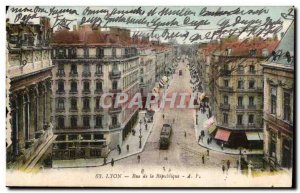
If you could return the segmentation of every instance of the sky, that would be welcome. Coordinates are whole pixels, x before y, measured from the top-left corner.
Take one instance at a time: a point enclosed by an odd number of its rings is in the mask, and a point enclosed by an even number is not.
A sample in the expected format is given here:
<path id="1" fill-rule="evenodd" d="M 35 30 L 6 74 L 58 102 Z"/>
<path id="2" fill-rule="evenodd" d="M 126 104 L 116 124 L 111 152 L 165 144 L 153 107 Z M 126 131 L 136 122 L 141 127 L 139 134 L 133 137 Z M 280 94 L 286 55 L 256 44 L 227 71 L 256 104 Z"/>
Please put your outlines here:
<path id="1" fill-rule="evenodd" d="M 166 7 L 175 10 L 184 8 L 188 9 L 197 14 L 194 15 L 189 15 L 191 21 L 193 20 L 198 21 L 203 20 L 207 20 L 211 23 L 208 25 L 199 26 L 196 30 L 191 26 L 181 25 L 184 21 L 185 17 L 175 16 L 177 15 L 161 16 L 157 15 L 151 16 L 146 16 L 147 12 L 156 7 L 152 6 L 144 6 L 140 8 L 145 11 L 145 15 L 129 14 L 124 15 L 129 16 L 136 19 L 146 17 L 148 21 L 154 19 L 158 19 L 162 22 L 167 21 L 171 21 L 175 18 L 179 22 L 180 26 L 173 26 L 169 27 L 163 26 L 159 27 L 155 33 L 160 34 L 168 27 L 170 33 L 174 32 L 185 33 L 188 31 L 190 37 L 197 33 L 198 34 L 204 36 L 208 32 L 212 32 L 218 28 L 218 23 L 225 20 L 229 19 L 232 24 L 236 19 L 237 15 L 225 16 L 199 16 L 199 12 L 205 7 L 198 6 L 180 7 L 176 7 L 172 6 Z M 286 31 L 292 20 L 286 19 L 282 17 L 282 13 L 288 13 L 288 10 L 292 7 L 285 7 L 281 6 L 275 7 L 268 6 L 266 7 L 242 7 L 240 8 L 246 11 L 252 9 L 254 10 L 259 9 L 264 9 L 268 10 L 268 14 L 254 15 L 249 14 L 241 15 L 240 14 L 241 20 L 245 21 L 250 20 L 260 20 L 265 21 L 268 16 L 274 21 L 279 19 L 283 22 L 282 25 L 282 30 L 278 33 Z M 82 19 L 82 17 L 101 17 L 103 20 L 105 13 L 96 14 L 87 16 L 88 15 L 83 15 L 83 11 L 87 8 L 78 6 L 74 7 L 64 7 L 56 6 L 57 9 L 69 9 L 67 8 L 75 9 L 79 15 L 71 14 L 63 14 L 63 17 L 74 21 L 69 25 L 72 28 L 73 25 L 77 25 Z M 150 33 L 152 29 L 143 25 L 135 24 L 117 23 L 113 23 L 108 26 L 117 26 L 127 28 L 131 30 L 132 34 L 137 31 L 141 31 L 145 33 L 149 32 Z M 110 11 L 114 9 L 123 10 L 130 10 L 137 7 L 90 7 L 90 9 L 97 10 L 105 9 Z M 215 11 L 220 8 L 224 11 L 234 10 L 239 7 L 222 6 L 224 7 L 207 7 L 207 10 L 211 11 Z M 12 13 L 12 7 L 9 7 L 7 14 L 7 19 L 9 17 L 10 23 L 14 23 L 16 17 L 16 13 Z M 191 43 L 188 39 L 184 40 L 184 38 L 176 38 L 178 43 Z M 55 15 L 50 16 L 52 25 L 55 23 Z M 48 13 L 36 13 L 40 16 L 47 16 L 49 17 Z M 40 8 L 45 8 L 49 12 L 50 8 L 53 8 L 53 6 L 45 7 L 41 6 Z M 245 38 L 247 34 L 244 34 L 239 37 L 241 38 Z M 162 9 L 165 7 L 158 7 L 157 12 Z M 194 42 L 202 42 L 208 40 L 198 40 Z M 30 12 L 22 12 L 23 16 Z M 31 21 L 35 23 L 39 21 L 35 19 Z M 115 17 L 120 16 L 120 14 L 112 16 Z M 30 8 L 34 9 L 35 8 L 29 6 L 26 8 Z M 20 8 L 25 8 L 23 7 L 17 7 Z"/>

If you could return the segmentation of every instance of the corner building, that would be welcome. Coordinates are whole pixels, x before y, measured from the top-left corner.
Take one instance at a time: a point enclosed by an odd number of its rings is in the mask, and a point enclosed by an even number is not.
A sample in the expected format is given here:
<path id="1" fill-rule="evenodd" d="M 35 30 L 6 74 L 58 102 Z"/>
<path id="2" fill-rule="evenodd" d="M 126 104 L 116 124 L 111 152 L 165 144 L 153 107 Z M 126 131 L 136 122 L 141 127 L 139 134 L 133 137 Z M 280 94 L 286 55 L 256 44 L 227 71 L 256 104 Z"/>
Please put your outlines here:
<path id="1" fill-rule="evenodd" d="M 107 157 L 109 149 L 113 149 L 122 144 L 126 137 L 133 127 L 137 120 L 138 116 L 138 107 L 129 109 L 124 106 L 113 107 L 106 109 L 100 105 L 100 97 L 105 93 L 127 93 L 130 99 L 135 93 L 139 92 L 139 68 L 138 63 L 139 59 L 136 47 L 130 44 L 130 30 L 118 28 L 93 29 L 89 26 L 80 26 L 79 29 L 74 29 L 73 31 L 61 30 L 54 33 L 52 58 L 55 66 L 52 71 L 53 80 L 52 89 L 53 94 L 52 107 L 52 121 L 55 129 L 54 133 L 58 135 L 57 139 L 53 147 L 53 159 L 63 160 L 85 158 L 85 159 L 92 158 Z M 113 103 L 115 99 L 114 95 L 113 97 L 108 97 L 106 102 Z"/>

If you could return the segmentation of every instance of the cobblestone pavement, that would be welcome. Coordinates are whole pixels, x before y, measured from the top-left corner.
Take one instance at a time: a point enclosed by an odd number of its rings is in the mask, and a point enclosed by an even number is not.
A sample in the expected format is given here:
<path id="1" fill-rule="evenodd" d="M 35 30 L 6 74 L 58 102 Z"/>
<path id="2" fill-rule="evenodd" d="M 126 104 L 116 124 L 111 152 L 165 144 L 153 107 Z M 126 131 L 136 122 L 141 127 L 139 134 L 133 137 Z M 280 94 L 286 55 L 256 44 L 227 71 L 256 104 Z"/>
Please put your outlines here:
<path id="1" fill-rule="evenodd" d="M 195 109 L 176 109 L 163 109 L 157 112 L 156 120 L 151 133 L 146 143 L 144 151 L 140 153 L 141 159 L 140 164 L 144 165 L 159 166 L 164 167 L 173 166 L 185 168 L 194 167 L 219 167 L 221 171 L 222 165 L 229 159 L 233 167 L 236 167 L 236 161 L 238 156 L 224 154 L 217 152 L 210 152 L 210 156 L 207 156 L 207 149 L 202 147 L 197 144 L 197 138 L 195 132 L 194 122 L 195 116 Z M 181 63 L 178 67 L 171 83 L 166 93 L 181 92 L 193 93 L 190 87 L 190 75 L 186 63 Z M 173 125 L 173 132 L 171 138 L 171 143 L 168 150 L 159 150 L 159 140 L 161 128 L 163 123 L 173 123 L 173 119 L 175 119 L 175 123 Z M 137 156 L 133 156 L 121 160 L 115 163 L 119 165 L 138 164 Z M 182 76 L 178 76 L 178 70 L 184 71 Z M 205 164 L 202 164 L 202 155 L 206 156 L 204 160 Z M 162 113 L 165 116 L 163 120 Z"/>

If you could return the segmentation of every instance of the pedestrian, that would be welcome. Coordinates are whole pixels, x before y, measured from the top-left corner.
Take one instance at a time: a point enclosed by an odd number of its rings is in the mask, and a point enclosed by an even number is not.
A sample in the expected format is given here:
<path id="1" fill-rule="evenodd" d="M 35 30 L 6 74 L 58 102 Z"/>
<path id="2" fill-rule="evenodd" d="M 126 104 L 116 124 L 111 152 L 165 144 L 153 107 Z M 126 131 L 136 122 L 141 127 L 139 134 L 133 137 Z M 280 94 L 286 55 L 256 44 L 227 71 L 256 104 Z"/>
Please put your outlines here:
<path id="1" fill-rule="evenodd" d="M 202 163 L 204 164 L 205 163 L 204 156 L 203 154 L 202 156 Z"/>
<path id="2" fill-rule="evenodd" d="M 107 162 L 107 158 L 105 156 L 104 159 L 104 165 L 108 164 L 105 162 Z"/>
<path id="3" fill-rule="evenodd" d="M 145 127 L 146 132 L 147 130 L 147 128 L 148 126 L 146 122 Z"/>
<path id="4" fill-rule="evenodd" d="M 239 160 L 236 161 L 237 169 L 239 168 Z"/>
<path id="5" fill-rule="evenodd" d="M 207 156 L 209 156 L 209 149 L 207 149 Z"/>
<path id="6" fill-rule="evenodd" d="M 222 142 L 221 144 L 221 148 L 223 151 L 224 146 Z"/>
<path id="7" fill-rule="evenodd" d="M 164 113 L 162 116 L 164 120 Z"/>
<path id="8" fill-rule="evenodd" d="M 207 138 L 207 143 L 209 146 L 209 138 Z"/>
<path id="9" fill-rule="evenodd" d="M 140 155 L 138 155 L 137 158 L 138 159 L 138 163 L 140 163 Z"/>
<path id="10" fill-rule="evenodd" d="M 201 139 L 201 135 L 199 135 L 198 140 L 198 144 Z"/>
<path id="11" fill-rule="evenodd" d="M 222 170 L 224 174 L 225 171 L 225 167 L 226 166 L 222 165 Z"/>
<path id="12" fill-rule="evenodd" d="M 126 148 L 127 146 L 127 152 L 129 152 L 129 144 L 127 144 Z"/>
<path id="13" fill-rule="evenodd" d="M 230 166 L 230 162 L 231 161 L 227 160 L 227 170 L 229 170 Z"/>
<path id="14" fill-rule="evenodd" d="M 184 133 L 184 137 L 186 137 L 186 130 Z"/>
<path id="15" fill-rule="evenodd" d="M 112 168 L 114 165 L 114 159 L 112 157 L 111 164 Z"/>

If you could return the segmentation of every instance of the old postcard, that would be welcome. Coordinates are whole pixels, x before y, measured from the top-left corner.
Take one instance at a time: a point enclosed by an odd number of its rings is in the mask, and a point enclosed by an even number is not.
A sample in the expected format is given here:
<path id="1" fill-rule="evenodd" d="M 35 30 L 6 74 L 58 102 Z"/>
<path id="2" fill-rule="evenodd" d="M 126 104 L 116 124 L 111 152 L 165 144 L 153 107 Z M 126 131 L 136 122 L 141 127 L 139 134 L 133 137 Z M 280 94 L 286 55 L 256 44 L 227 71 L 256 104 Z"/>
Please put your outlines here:
<path id="1" fill-rule="evenodd" d="M 6 185 L 10 187 L 38 186 L 43 187 L 232 187 L 294 187 L 295 149 L 294 123 L 295 107 L 295 6 L 271 6 L 257 7 L 229 6 L 225 7 L 185 6 L 142 6 L 138 7 L 50 6 L 6 6 L 6 105 L 7 109 L 6 126 Z"/>

